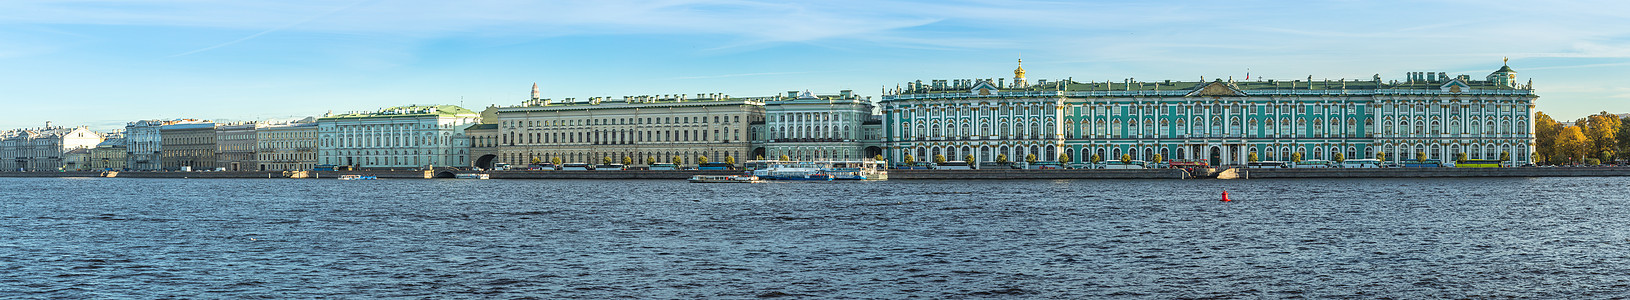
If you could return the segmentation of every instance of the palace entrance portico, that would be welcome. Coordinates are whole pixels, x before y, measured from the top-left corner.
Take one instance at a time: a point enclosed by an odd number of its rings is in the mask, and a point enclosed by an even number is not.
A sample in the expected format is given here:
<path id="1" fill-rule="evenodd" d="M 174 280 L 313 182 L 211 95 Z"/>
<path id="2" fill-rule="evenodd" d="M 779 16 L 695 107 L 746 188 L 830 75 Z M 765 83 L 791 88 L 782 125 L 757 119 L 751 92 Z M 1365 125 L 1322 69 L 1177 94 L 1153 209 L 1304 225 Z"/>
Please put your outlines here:
<path id="1" fill-rule="evenodd" d="M 1179 148 L 1184 157 L 1194 160 L 1204 161 L 1213 166 L 1238 165 L 1244 164 L 1247 160 L 1246 153 L 1247 145 L 1242 142 L 1191 142 L 1182 144 Z"/>

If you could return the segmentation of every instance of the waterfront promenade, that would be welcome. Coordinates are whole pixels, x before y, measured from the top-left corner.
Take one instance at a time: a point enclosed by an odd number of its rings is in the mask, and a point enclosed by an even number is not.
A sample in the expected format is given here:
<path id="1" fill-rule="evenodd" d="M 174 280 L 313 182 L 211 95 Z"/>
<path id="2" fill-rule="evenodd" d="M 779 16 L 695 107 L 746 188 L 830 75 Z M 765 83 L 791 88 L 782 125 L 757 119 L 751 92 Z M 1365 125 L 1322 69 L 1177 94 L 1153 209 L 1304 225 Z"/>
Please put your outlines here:
<path id="1" fill-rule="evenodd" d="M 1297 178 L 1449 178 L 1472 177 L 1589 177 L 1630 176 L 1630 167 L 1530 167 L 1526 168 L 1399 168 L 1377 169 L 1237 169 L 1238 179 Z M 890 170 L 889 180 L 994 180 L 1103 179 L 1191 179 L 1189 175 L 1178 169 L 1109 170 Z M 723 175 L 738 174 L 742 171 L 712 170 L 626 170 L 622 171 L 501 171 L 485 172 L 493 179 L 683 179 L 695 175 Z M 457 173 L 474 173 L 469 171 L 309 171 L 294 178 L 321 179 L 333 179 L 347 174 L 369 175 L 384 179 L 421 179 L 450 178 Z M 292 173 L 280 172 L 119 172 L 115 178 L 290 178 Z M 0 177 L 103 177 L 103 172 L 0 172 Z"/>

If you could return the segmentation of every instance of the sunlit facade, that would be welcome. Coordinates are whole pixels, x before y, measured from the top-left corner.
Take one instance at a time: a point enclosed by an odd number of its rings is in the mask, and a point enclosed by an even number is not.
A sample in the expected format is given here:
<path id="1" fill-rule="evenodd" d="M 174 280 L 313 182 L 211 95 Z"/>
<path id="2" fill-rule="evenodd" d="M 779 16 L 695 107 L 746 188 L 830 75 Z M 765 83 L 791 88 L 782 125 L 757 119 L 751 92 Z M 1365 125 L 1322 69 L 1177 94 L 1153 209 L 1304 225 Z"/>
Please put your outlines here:
<path id="1" fill-rule="evenodd" d="M 886 152 L 892 162 L 910 155 L 919 161 L 938 155 L 960 158 L 971 155 L 978 161 L 994 161 L 1001 155 L 1014 162 L 1034 154 L 1038 161 L 1090 162 L 1094 160 L 1117 160 L 1125 156 L 1135 160 L 1202 160 L 1219 165 L 1237 165 L 1253 159 L 1264 161 L 1301 159 L 1334 160 L 1339 152 L 1346 159 L 1375 158 L 1383 153 L 1388 161 L 1425 159 L 1449 161 L 1464 152 L 1468 159 L 1503 159 L 1516 165 L 1529 162 L 1533 147 L 1532 118 L 1535 96 L 1531 84 L 1516 84 L 1515 71 L 1503 66 L 1483 80 L 1472 80 L 1469 75 L 1452 76 L 1439 72 L 1411 72 L 1402 80 L 1384 81 L 1377 75 L 1367 80 L 1273 80 L 1235 81 L 1231 79 L 1144 82 L 1127 79 L 1120 82 L 1026 81 L 1022 67 L 1017 70 L 1012 84 L 990 79 L 942 80 L 909 83 L 883 98 Z"/>

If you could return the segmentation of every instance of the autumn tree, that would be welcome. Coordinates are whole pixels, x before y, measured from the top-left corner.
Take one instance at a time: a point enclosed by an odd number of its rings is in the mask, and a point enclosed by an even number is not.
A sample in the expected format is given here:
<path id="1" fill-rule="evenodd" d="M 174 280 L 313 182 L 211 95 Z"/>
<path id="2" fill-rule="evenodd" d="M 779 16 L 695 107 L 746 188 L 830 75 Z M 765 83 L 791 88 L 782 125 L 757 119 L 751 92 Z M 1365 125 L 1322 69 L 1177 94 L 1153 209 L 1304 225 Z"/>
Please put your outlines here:
<path id="1" fill-rule="evenodd" d="M 1130 162 L 1132 159 L 1130 155 L 1128 154 L 1123 154 L 1120 159 L 1120 160 L 1123 164 L 1126 163 L 1130 163 Z"/>
<path id="2" fill-rule="evenodd" d="M 1058 161 L 1062 163 L 1066 163 L 1070 161 L 1071 157 L 1068 153 L 1060 153 L 1058 160 Z"/>
<path id="3" fill-rule="evenodd" d="M 975 158 L 975 156 L 971 154 L 968 154 L 964 156 L 964 161 L 969 163 L 971 164 L 974 162 Z"/>
<path id="4" fill-rule="evenodd" d="M 935 154 L 933 157 L 933 162 L 937 164 L 942 164 L 946 162 L 946 157 L 942 154 Z"/>
<path id="5" fill-rule="evenodd" d="M 1542 112 L 1536 112 L 1534 123 L 1534 135 L 1536 142 L 1536 158 L 1542 158 L 1546 163 L 1553 164 L 1559 163 L 1562 161 L 1551 159 L 1559 156 L 1556 146 L 1556 141 L 1564 126 L 1547 115 Z"/>
<path id="6" fill-rule="evenodd" d="M 1617 153 L 1621 159 L 1625 157 L 1626 150 L 1630 150 L 1630 134 L 1617 134 L 1615 141 L 1616 148 L 1618 149 Z M 1630 130 L 1630 117 L 1621 118 L 1619 122 L 1619 132 L 1622 133 L 1627 131 L 1625 130 Z"/>
<path id="7" fill-rule="evenodd" d="M 1617 135 L 1622 124 L 1620 119 L 1615 115 L 1603 111 L 1598 114 L 1589 116 L 1586 119 L 1584 133 L 1591 146 L 1591 154 L 1600 154 L 1599 158 L 1603 160 L 1612 160 L 1614 155 L 1617 151 Z"/>
<path id="8" fill-rule="evenodd" d="M 1570 163 L 1582 160 L 1587 155 L 1591 146 L 1587 138 L 1584 134 L 1582 128 L 1575 126 L 1564 127 L 1556 136 L 1553 153 L 1548 161 L 1552 163 Z"/>
<path id="9" fill-rule="evenodd" d="M 1344 153 L 1340 152 L 1335 152 L 1332 157 L 1334 161 L 1339 162 L 1344 162 L 1346 159 Z"/>
<path id="10" fill-rule="evenodd" d="M 1036 155 L 1034 154 L 1026 154 L 1025 159 L 1026 162 L 1029 163 L 1034 164 L 1038 159 Z"/>

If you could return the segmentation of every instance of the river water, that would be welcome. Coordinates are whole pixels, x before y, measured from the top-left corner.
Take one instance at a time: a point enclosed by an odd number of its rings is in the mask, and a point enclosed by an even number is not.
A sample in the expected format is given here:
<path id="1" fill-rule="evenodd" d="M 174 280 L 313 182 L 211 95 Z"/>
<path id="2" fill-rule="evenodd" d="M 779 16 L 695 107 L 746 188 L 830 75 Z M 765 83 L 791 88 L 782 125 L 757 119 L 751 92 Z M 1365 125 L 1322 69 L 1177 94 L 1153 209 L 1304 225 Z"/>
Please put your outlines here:
<path id="1" fill-rule="evenodd" d="M 740 184 L 691 184 L 676 180 L 400 180 L 0 178 L 0 298 L 539 298 L 1155 298 L 1630 298 L 1630 179 L 1616 178 L 1209 180 L 916 181 Z M 1231 193 L 1232 202 L 1218 202 L 1223 189 Z"/>

